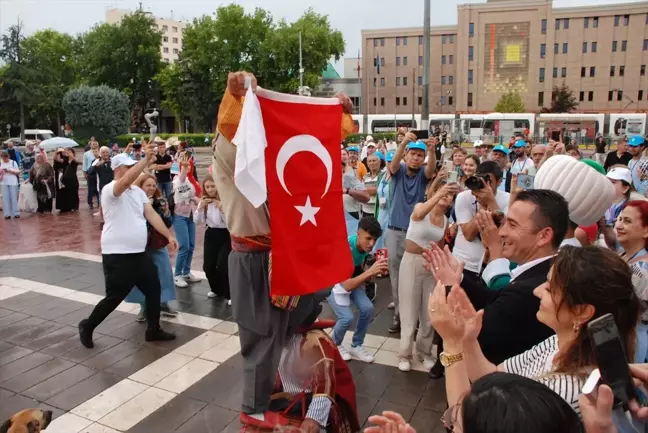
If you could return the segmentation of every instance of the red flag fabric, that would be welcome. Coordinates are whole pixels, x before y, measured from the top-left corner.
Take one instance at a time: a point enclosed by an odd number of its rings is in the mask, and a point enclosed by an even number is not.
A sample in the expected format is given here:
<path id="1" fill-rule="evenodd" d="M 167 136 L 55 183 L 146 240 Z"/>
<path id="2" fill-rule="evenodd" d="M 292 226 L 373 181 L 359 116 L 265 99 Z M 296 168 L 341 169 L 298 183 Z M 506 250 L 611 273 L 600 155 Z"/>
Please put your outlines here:
<path id="1" fill-rule="evenodd" d="M 265 164 L 271 228 L 273 265 L 270 294 L 280 296 L 293 296 L 309 294 L 324 289 L 349 278 L 353 270 L 353 262 L 348 244 L 342 199 L 342 171 L 340 154 L 342 107 L 335 99 L 311 98 L 267 92 L 257 92 L 266 134 Z"/>

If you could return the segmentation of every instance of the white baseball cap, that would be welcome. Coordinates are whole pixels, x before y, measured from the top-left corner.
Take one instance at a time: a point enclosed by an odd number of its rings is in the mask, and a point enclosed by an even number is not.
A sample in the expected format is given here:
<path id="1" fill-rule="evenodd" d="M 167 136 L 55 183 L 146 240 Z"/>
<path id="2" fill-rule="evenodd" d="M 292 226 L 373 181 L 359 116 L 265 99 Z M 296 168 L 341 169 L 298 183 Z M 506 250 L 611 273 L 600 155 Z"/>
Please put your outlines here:
<path id="1" fill-rule="evenodd" d="M 474 140 L 473 146 L 476 147 L 480 147 L 484 144 L 482 140 L 476 140 L 475 142 Z"/>
<path id="2" fill-rule="evenodd" d="M 629 169 L 624 167 L 613 167 L 607 174 L 608 179 L 624 181 L 629 184 L 632 184 L 632 177 L 631 173 Z"/>
<path id="3" fill-rule="evenodd" d="M 127 166 L 129 167 L 134 165 L 138 162 L 130 158 L 130 156 L 124 153 L 121 153 L 112 158 L 111 162 L 111 166 L 112 170 L 114 170 L 119 167 L 123 166 Z"/>

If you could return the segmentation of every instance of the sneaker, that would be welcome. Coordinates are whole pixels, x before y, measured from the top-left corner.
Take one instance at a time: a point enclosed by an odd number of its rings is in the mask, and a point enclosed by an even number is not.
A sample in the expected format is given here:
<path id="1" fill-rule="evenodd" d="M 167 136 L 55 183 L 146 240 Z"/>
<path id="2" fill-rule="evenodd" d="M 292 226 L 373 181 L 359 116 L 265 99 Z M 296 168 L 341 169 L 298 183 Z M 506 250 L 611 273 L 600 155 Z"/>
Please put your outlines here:
<path id="1" fill-rule="evenodd" d="M 160 308 L 161 314 L 165 316 L 172 317 L 176 317 L 178 316 L 178 312 L 172 309 L 168 304 L 169 303 L 161 303 Z"/>
<path id="2" fill-rule="evenodd" d="M 184 288 L 188 287 L 188 284 L 184 277 L 180 276 L 175 276 L 174 279 L 175 286 L 180 288 Z"/>
<path id="3" fill-rule="evenodd" d="M 231 298 L 230 300 L 229 298 L 227 302 L 228 306 L 231 306 L 232 304 Z"/>
<path id="4" fill-rule="evenodd" d="M 374 361 L 374 356 L 370 353 L 362 346 L 357 346 L 359 347 L 351 347 L 350 352 L 350 353 L 352 357 L 364 362 L 369 363 L 373 363 Z"/>
<path id="5" fill-rule="evenodd" d="M 400 321 L 399 316 L 395 316 L 393 320 L 392 325 L 388 328 L 388 332 L 391 333 L 397 333 L 401 331 L 401 325 Z"/>
<path id="6" fill-rule="evenodd" d="M 337 346 L 340 354 L 342 358 L 344 361 L 348 361 L 352 358 L 350 353 L 349 353 L 344 345 L 344 344 Z"/>
<path id="7" fill-rule="evenodd" d="M 191 272 L 188 274 L 183 276 L 184 280 L 188 282 L 194 283 L 202 281 L 202 278 L 201 278 L 194 276 Z"/>
<path id="8" fill-rule="evenodd" d="M 176 339 L 176 335 L 162 330 L 159 328 L 155 330 L 147 329 L 145 335 L 145 339 L 147 342 L 154 341 L 171 341 Z"/>
<path id="9" fill-rule="evenodd" d="M 387 306 L 387 308 L 391 310 L 395 309 L 395 304 L 394 302 L 390 302 Z"/>
<path id="10" fill-rule="evenodd" d="M 214 298 L 218 296 L 213 292 L 211 290 L 210 293 L 209 291 L 207 295 L 208 297 L 209 298 Z"/>
<path id="11" fill-rule="evenodd" d="M 437 360 L 434 365 L 430 370 L 428 374 L 429 378 L 432 379 L 439 379 L 443 377 L 444 375 L 444 368 L 441 363 L 440 360 Z"/>
<path id="12" fill-rule="evenodd" d="M 436 361 L 437 360 L 429 356 L 424 356 L 423 359 L 423 365 L 426 371 L 427 370 L 431 370 L 435 364 Z"/>
<path id="13" fill-rule="evenodd" d="M 398 369 L 403 372 L 409 372 L 411 369 L 411 364 L 409 360 L 407 359 L 400 359 L 398 365 Z"/>
<path id="14" fill-rule="evenodd" d="M 92 339 L 92 331 L 88 329 L 87 325 L 89 320 L 85 319 L 78 323 L 79 334 L 80 340 L 83 346 L 90 349 L 94 347 Z"/>
<path id="15" fill-rule="evenodd" d="M 145 307 L 141 305 L 140 310 L 136 318 L 136 322 L 137 322 L 141 323 L 146 322 L 147 319 Z"/>

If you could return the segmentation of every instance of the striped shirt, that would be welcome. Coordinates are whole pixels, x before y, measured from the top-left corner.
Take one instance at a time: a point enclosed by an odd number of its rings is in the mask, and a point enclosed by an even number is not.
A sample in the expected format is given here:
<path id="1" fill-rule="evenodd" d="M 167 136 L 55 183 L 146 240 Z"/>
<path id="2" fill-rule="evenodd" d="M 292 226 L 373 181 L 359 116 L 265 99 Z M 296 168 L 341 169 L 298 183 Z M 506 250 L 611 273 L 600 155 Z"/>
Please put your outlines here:
<path id="1" fill-rule="evenodd" d="M 284 349 L 283 349 L 278 370 L 284 392 L 288 393 L 295 396 L 302 392 L 309 393 L 313 391 L 307 382 L 310 377 L 310 366 L 306 366 L 301 363 L 301 348 L 303 339 L 303 335 L 299 334 L 295 334 Z M 305 418 L 314 420 L 324 429 L 327 425 L 332 402 L 327 396 L 319 395 L 314 395 L 309 406 Z"/>
<path id="2" fill-rule="evenodd" d="M 553 369 L 553 360 L 558 351 L 558 345 L 557 336 L 553 335 L 547 339 L 523 353 L 508 359 L 503 364 L 504 372 L 516 374 L 533 379 L 547 386 L 563 398 L 580 416 L 580 409 L 578 402 L 584 382 L 576 376 L 559 373 L 552 373 Z"/>

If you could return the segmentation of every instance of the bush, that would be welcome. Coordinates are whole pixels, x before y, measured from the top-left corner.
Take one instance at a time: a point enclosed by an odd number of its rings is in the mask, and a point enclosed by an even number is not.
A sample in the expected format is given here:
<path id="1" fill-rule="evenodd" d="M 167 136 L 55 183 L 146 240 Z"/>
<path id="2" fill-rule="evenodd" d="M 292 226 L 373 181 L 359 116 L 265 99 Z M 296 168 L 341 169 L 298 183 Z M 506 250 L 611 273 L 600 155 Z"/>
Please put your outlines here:
<path id="1" fill-rule="evenodd" d="M 94 136 L 98 139 L 104 139 L 116 136 L 128 130 L 130 121 L 129 97 L 124 93 L 104 85 L 94 87 L 84 86 L 69 90 L 63 98 L 62 107 L 65 112 L 66 121 L 72 126 L 74 132 L 77 137 L 87 137 Z"/>
<path id="2" fill-rule="evenodd" d="M 193 147 L 198 147 L 211 146 L 211 143 L 214 137 L 214 134 L 208 134 L 204 133 L 200 134 L 183 134 L 161 133 L 156 135 L 166 140 L 171 137 L 177 137 L 182 141 L 187 141 Z M 120 147 L 124 147 L 135 138 L 138 142 L 143 136 L 146 140 L 150 139 L 150 134 L 138 134 L 134 133 L 132 134 L 128 134 L 117 136 L 115 140 L 110 140 L 111 143 L 118 143 Z M 205 138 L 208 137 L 209 141 L 205 143 Z"/>
<path id="3" fill-rule="evenodd" d="M 344 144 L 358 143 L 364 138 L 368 135 L 371 135 L 376 143 L 380 140 L 391 140 L 396 138 L 396 133 L 376 133 L 374 134 L 352 134 L 347 137 Z"/>

